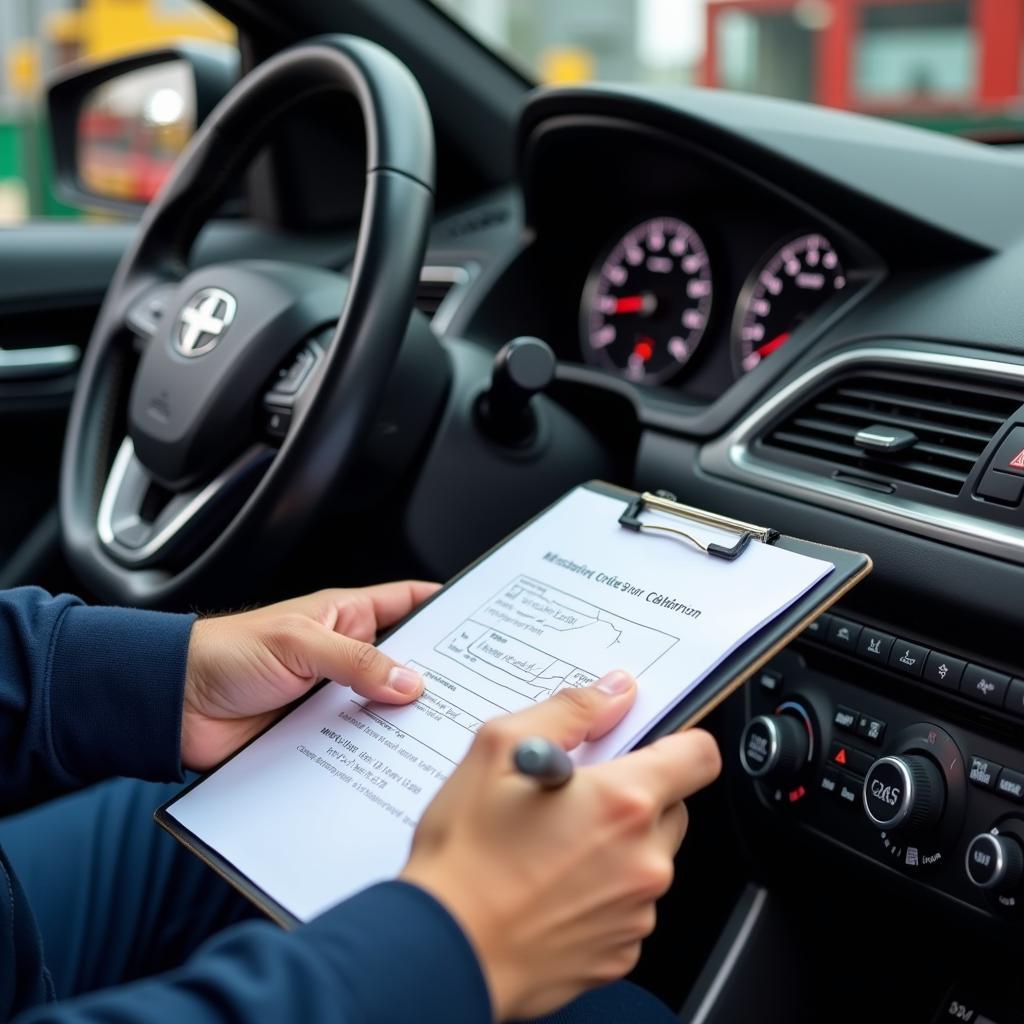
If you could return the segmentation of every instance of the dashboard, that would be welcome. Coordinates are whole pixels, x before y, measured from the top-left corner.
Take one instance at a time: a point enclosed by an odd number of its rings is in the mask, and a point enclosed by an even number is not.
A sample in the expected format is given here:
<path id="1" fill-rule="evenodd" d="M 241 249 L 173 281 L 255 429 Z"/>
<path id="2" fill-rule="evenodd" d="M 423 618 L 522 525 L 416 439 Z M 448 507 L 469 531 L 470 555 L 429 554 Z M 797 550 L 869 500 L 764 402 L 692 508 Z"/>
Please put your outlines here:
<path id="1" fill-rule="evenodd" d="M 537 230 L 534 257 L 547 294 L 538 298 L 548 313 L 545 334 L 562 360 L 624 380 L 649 393 L 709 403 L 793 339 L 809 335 L 878 271 L 878 257 L 842 225 L 780 189 L 681 141 L 628 123 L 609 122 L 598 129 L 584 120 L 538 140 L 535 156 L 534 222 Z"/>
<path id="2" fill-rule="evenodd" d="M 543 93 L 525 108 L 520 133 L 520 187 L 500 249 L 471 253 L 483 268 L 451 322 L 451 331 L 494 352 L 517 334 L 544 338 L 558 357 L 548 438 L 584 477 L 603 475 L 644 490 L 669 489 L 682 501 L 813 540 L 867 552 L 876 565 L 870 577 L 722 707 L 712 726 L 723 749 L 728 802 L 702 808 L 719 831 L 705 876 L 685 893 L 699 904 L 733 872 L 764 888 L 752 903 L 739 905 L 699 998 L 717 1000 L 715 1014 L 699 1001 L 688 1009 L 701 1021 L 822 1019 L 853 1020 L 1019 1020 L 1024 994 L 1009 983 L 1024 936 L 1024 676 L 1018 595 L 1024 586 L 1024 211 L 1018 200 L 1024 166 L 1017 155 L 844 114 L 745 97 L 695 92 L 677 97 L 596 88 Z M 602 465 L 554 408 L 584 424 L 616 458 Z M 431 260 L 466 257 L 465 238 L 441 226 Z M 859 984 L 883 963 L 917 984 Z M 542 491 L 551 462 L 539 457 L 530 465 L 534 490 Z M 759 949 L 753 986 L 740 976 L 748 950 Z M 763 907 L 780 892 L 782 925 Z M 504 513 L 503 501 L 476 511 L 479 520 Z M 750 754 L 775 751 L 763 773 Z"/>

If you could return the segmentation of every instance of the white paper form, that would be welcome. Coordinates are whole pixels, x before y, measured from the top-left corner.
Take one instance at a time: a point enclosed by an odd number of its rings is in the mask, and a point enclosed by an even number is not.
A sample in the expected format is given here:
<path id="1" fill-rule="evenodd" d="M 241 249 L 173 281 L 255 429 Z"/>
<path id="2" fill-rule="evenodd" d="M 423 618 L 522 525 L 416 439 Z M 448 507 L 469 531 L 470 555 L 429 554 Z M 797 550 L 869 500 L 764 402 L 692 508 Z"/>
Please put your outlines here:
<path id="1" fill-rule="evenodd" d="M 736 647 L 830 572 L 831 563 L 753 541 L 735 562 L 712 558 L 677 537 L 628 531 L 618 524 L 624 500 L 578 488 L 420 611 L 380 646 L 393 658 L 416 668 L 427 682 L 423 697 L 408 707 L 369 705 L 343 686 L 327 685 L 169 808 L 169 814 L 297 918 L 305 921 L 366 886 L 396 876 L 405 862 L 416 823 L 434 794 L 465 754 L 478 727 L 488 719 L 544 699 L 563 687 L 586 685 L 614 668 L 628 668 L 639 680 L 637 703 L 611 735 L 576 752 L 578 763 L 608 759 L 624 752 Z M 735 538 L 688 522 L 685 529 L 704 540 L 732 543 Z M 651 512 L 644 521 L 678 525 L 674 518 Z"/>

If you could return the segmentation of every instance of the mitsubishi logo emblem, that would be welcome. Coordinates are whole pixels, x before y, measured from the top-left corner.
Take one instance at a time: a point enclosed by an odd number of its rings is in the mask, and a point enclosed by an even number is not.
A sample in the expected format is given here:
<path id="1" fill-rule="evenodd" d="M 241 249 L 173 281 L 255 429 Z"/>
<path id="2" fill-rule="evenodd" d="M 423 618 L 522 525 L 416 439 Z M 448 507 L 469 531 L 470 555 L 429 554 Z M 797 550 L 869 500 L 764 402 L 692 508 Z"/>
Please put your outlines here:
<path id="1" fill-rule="evenodd" d="M 190 358 L 204 355 L 217 346 L 236 314 L 237 302 L 231 294 L 219 288 L 209 287 L 199 291 L 192 296 L 181 311 L 174 339 L 174 346 L 180 354 Z"/>

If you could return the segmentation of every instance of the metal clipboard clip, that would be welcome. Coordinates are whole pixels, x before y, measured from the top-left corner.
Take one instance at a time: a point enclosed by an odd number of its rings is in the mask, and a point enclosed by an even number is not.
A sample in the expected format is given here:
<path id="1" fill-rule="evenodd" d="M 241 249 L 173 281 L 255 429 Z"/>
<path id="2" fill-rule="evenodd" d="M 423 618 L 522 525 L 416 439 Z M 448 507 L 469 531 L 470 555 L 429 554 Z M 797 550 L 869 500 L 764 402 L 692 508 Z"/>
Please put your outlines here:
<path id="1" fill-rule="evenodd" d="M 631 501 L 619 519 L 620 525 L 635 532 L 654 531 L 672 534 L 687 540 L 708 555 L 730 561 L 736 559 L 746 548 L 752 539 L 765 543 L 773 543 L 779 536 L 777 531 L 761 527 L 678 503 L 672 493 L 660 490 L 656 492 L 644 492 Z M 706 544 L 684 530 L 665 525 L 642 522 L 639 516 L 647 509 L 677 516 L 700 524 L 735 533 L 738 538 L 732 546 L 715 543 Z"/>

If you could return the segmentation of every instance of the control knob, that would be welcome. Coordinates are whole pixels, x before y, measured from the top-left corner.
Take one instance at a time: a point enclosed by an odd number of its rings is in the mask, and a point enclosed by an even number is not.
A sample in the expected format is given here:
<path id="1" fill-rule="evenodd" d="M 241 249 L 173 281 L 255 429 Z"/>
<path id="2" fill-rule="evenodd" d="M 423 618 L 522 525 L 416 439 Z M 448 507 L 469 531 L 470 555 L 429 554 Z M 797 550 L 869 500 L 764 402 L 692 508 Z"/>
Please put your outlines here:
<path id="1" fill-rule="evenodd" d="M 999 894 L 1011 893 L 1017 889 L 1024 874 L 1024 850 L 1018 840 L 1008 835 L 984 832 L 975 836 L 968 845 L 965 858 L 966 870 L 969 881 L 978 888 Z"/>
<path id="2" fill-rule="evenodd" d="M 863 804 L 869 820 L 878 828 L 889 831 L 900 830 L 924 832 L 937 826 L 942 817 L 946 801 L 946 785 L 941 771 L 936 763 L 926 755 L 909 753 L 881 757 L 872 764 L 865 777 L 863 792 Z"/>
<path id="3" fill-rule="evenodd" d="M 753 778 L 764 781 L 770 780 L 783 782 L 794 778 L 807 761 L 810 740 L 807 723 L 793 714 L 758 715 L 748 722 L 741 737 L 740 756 L 742 766 L 746 773 Z"/>

